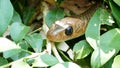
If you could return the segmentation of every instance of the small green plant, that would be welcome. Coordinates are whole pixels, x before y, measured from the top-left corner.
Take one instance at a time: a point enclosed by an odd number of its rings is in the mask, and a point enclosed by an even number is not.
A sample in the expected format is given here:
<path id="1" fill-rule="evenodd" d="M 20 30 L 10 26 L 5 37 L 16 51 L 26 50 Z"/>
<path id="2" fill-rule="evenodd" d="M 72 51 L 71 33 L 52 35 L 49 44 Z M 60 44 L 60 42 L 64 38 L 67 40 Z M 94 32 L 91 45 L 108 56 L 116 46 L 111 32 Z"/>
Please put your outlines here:
<path id="1" fill-rule="evenodd" d="M 56 1 L 57 5 L 57 8 L 53 9 L 50 10 L 46 12 L 48 14 L 44 14 L 46 10 L 44 7 L 43 11 L 43 26 L 33 31 L 29 31 L 31 30 L 31 26 L 26 25 L 27 21 L 29 18 L 26 20 L 21 20 L 25 17 L 21 18 L 21 16 L 14 10 L 16 10 L 10 0 L 0 0 L 0 68 L 4 68 L 8 67 L 15 68 L 32 68 L 36 67 L 53 68 L 60 68 L 58 67 L 65 68 L 101 68 L 99 67 L 108 68 L 119 68 L 120 57 L 119 53 L 120 49 L 120 28 L 119 30 L 120 24 L 120 13 L 119 15 L 120 9 L 120 2 L 117 0 L 108 0 L 110 1 L 104 0 L 103 2 L 107 4 L 109 6 L 108 10 L 101 7 L 97 10 L 91 18 L 87 27 L 85 34 L 84 39 L 80 39 L 79 41 L 74 43 L 71 48 L 69 43 L 74 41 L 75 40 L 66 41 L 68 42 L 63 42 L 55 43 L 51 42 L 47 39 L 45 34 L 48 29 L 48 28 L 45 28 L 47 24 L 48 27 L 49 27 L 57 20 L 64 18 L 65 14 L 63 9 L 59 8 L 58 4 L 65 0 L 58 0 Z M 43 5 L 45 5 L 46 6 L 44 2 Z M 32 14 L 28 15 L 29 16 Z"/>

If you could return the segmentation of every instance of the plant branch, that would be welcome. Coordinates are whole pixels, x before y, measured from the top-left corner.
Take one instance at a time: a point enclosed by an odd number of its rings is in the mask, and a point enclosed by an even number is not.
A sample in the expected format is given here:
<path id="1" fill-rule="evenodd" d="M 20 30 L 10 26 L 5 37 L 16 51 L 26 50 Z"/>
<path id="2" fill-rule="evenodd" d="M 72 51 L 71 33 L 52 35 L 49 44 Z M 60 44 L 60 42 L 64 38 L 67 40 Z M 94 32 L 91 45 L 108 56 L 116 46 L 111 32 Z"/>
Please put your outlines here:
<path id="1" fill-rule="evenodd" d="M 51 42 L 52 46 L 52 49 L 54 54 L 59 61 L 59 62 L 63 63 L 64 62 L 60 56 L 53 42 Z"/>
<path id="2" fill-rule="evenodd" d="M 31 59 L 39 56 L 40 55 L 44 54 L 44 52 L 40 53 L 32 53 L 32 55 L 25 57 L 15 61 L 2 66 L 0 66 L 0 68 L 4 68 L 8 67 L 13 64 L 21 60 L 23 60 L 27 58 Z"/>

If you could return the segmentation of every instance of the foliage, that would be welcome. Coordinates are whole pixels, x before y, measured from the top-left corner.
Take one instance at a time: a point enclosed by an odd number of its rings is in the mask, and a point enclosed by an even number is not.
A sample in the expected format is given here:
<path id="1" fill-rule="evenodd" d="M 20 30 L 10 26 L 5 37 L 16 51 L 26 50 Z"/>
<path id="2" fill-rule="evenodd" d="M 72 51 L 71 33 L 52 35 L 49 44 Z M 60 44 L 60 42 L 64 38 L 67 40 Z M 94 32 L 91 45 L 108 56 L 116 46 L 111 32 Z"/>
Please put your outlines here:
<path id="1" fill-rule="evenodd" d="M 62 9 L 58 8 L 59 9 L 55 8 L 57 9 L 53 9 L 47 13 L 46 18 L 45 17 L 46 21 L 45 19 L 47 25 L 48 25 L 49 28 L 56 20 L 59 20 L 63 18 L 64 16 L 64 11 Z"/>
<path id="2" fill-rule="evenodd" d="M 53 43 L 47 40 L 45 32 L 48 30 L 44 29 L 44 25 L 46 25 L 49 27 L 57 20 L 63 19 L 66 14 L 64 8 L 60 8 L 60 3 L 65 0 L 58 0 L 54 3 L 57 3 L 55 8 L 50 9 L 44 8 L 44 10 L 42 6 L 41 12 L 43 11 L 43 17 L 41 16 L 42 18 L 43 26 L 36 29 L 32 30 L 32 25 L 37 23 L 32 23 L 30 26 L 30 23 L 36 21 L 35 16 L 36 18 L 37 13 L 39 13 L 38 10 L 32 9 L 34 10 L 28 13 L 27 12 L 27 11 L 34 7 L 29 6 L 25 8 L 25 10 L 22 8 L 26 6 L 21 3 L 26 1 L 22 0 L 20 1 L 16 1 L 16 2 L 20 9 L 16 8 L 15 7 L 14 2 L 13 2 L 9 0 L 0 0 L 0 18 L 1 22 L 0 27 L 0 68 L 4 68 L 8 67 L 15 68 L 26 68 L 43 67 L 48 68 L 46 67 L 57 68 L 59 67 L 64 68 L 87 68 L 98 68 L 103 67 L 107 68 L 110 67 L 115 68 L 119 68 L 120 57 L 119 53 L 120 49 L 120 28 L 119 30 L 120 24 L 120 14 L 119 16 L 120 8 L 120 2 L 117 0 L 108 0 L 110 1 L 104 0 L 103 2 L 107 4 L 111 8 L 105 9 L 102 7 L 96 10 L 96 11 L 89 21 L 85 34 L 85 35 L 79 38 L 75 38 L 78 40 L 77 42 L 73 40 L 70 40 L 66 42 L 62 42 L 56 43 L 52 46 Z M 41 4 L 45 6 L 46 6 L 45 3 L 40 2 L 40 6 Z M 22 13 L 18 11 L 14 11 L 16 10 L 20 10 L 21 8 Z M 71 44 L 68 44 L 72 41 L 72 43 L 75 43 L 70 46 Z M 44 13 L 46 9 L 47 9 L 47 13 L 48 14 Z M 38 5 L 37 9 L 40 8 Z M 58 48 L 56 50 L 55 46 L 56 47 Z M 35 4 L 33 5 L 36 5 L 36 1 Z M 41 22 L 41 20 L 38 21 Z M 88 61 L 85 60 L 89 59 L 88 60 Z"/>

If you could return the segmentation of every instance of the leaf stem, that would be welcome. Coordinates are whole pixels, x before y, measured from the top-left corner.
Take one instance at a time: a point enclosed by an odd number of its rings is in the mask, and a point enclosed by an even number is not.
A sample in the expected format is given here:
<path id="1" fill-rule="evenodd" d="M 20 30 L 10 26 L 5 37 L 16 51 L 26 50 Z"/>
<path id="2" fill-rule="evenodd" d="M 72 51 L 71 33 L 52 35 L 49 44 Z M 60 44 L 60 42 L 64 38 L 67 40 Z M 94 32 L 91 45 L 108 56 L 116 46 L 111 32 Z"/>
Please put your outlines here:
<path id="1" fill-rule="evenodd" d="M 67 57 L 62 51 L 58 49 L 58 50 L 67 60 L 71 62 L 72 60 Z"/>
<path id="2" fill-rule="evenodd" d="M 30 58 L 28 59 L 34 58 L 40 55 L 44 54 L 44 52 L 42 53 L 32 53 L 32 55 L 25 57 L 20 59 L 7 64 L 2 66 L 0 66 L 0 68 L 4 68 L 8 67 L 13 64 L 21 60 L 24 60 L 26 58 Z"/>
<path id="3" fill-rule="evenodd" d="M 22 51 L 23 51 L 30 54 L 31 55 L 33 53 L 27 50 L 22 49 Z"/>
<path id="4" fill-rule="evenodd" d="M 34 33 L 41 30 L 43 28 L 39 28 L 29 33 L 30 34 Z"/>
<path id="5" fill-rule="evenodd" d="M 63 63 L 64 62 L 60 56 L 53 42 L 51 42 L 52 46 L 52 49 L 54 54 L 59 61 L 59 62 Z"/>

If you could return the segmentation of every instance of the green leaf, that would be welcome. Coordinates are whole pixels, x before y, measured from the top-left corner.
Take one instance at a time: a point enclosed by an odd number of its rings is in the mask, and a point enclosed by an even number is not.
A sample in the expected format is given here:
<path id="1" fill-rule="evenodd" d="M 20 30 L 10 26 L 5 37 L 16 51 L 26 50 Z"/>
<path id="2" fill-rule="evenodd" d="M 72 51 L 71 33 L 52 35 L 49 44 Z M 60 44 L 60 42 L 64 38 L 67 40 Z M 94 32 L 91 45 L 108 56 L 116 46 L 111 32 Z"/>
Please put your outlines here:
<path id="1" fill-rule="evenodd" d="M 40 57 L 43 62 L 49 66 L 55 65 L 56 64 L 60 62 L 56 59 L 58 58 L 56 58 L 54 56 L 46 54 L 42 55 Z"/>
<path id="2" fill-rule="evenodd" d="M 23 57 L 30 55 L 28 52 L 26 52 L 25 53 L 25 49 L 27 51 L 28 50 L 28 45 L 26 41 L 24 40 L 20 42 L 19 43 L 20 48 L 21 46 L 22 51 L 19 52 L 19 49 L 18 52 L 18 53 L 15 54 L 10 57 L 12 60 L 17 60 Z"/>
<path id="3" fill-rule="evenodd" d="M 15 60 L 11 67 L 12 68 L 31 68 L 27 63 L 22 60 L 24 59 L 19 59 L 21 60 L 17 60 L 15 63 Z"/>
<path id="4" fill-rule="evenodd" d="M 3 56 L 6 58 L 8 58 L 16 54 L 17 54 L 23 50 L 20 49 L 13 49 L 3 52 Z"/>
<path id="5" fill-rule="evenodd" d="M 29 22 L 33 16 L 35 12 L 35 9 L 31 7 L 28 7 L 23 13 L 23 23 L 25 24 L 29 24 Z"/>
<path id="6" fill-rule="evenodd" d="M 33 64 L 33 67 L 46 67 L 54 65 L 60 62 L 54 57 L 54 56 L 46 54 L 42 54 L 44 55 L 41 55 L 35 58 L 35 60 Z"/>
<path id="7" fill-rule="evenodd" d="M 48 27 L 50 27 L 55 21 L 63 18 L 64 16 L 64 11 L 63 10 L 59 8 L 56 8 L 48 12 L 46 16 L 45 15 L 45 20 Z"/>
<path id="8" fill-rule="evenodd" d="M 117 55 L 114 59 L 112 66 L 112 68 L 120 68 L 120 63 L 119 65 L 120 61 L 120 55 Z"/>
<path id="9" fill-rule="evenodd" d="M 103 65 L 108 61 L 115 55 L 117 54 L 120 49 L 120 45 L 119 47 L 120 41 L 119 43 L 120 37 L 120 30 L 116 28 L 117 29 L 113 29 L 103 34 L 100 38 L 100 45 L 98 49 L 94 50 L 94 51 L 91 58 L 91 64 L 93 68 L 98 68 Z"/>
<path id="10" fill-rule="evenodd" d="M 120 9 L 120 7 L 115 4 L 112 0 L 109 0 L 110 7 L 112 11 L 112 13 L 116 20 L 119 27 L 120 27 L 120 18 L 119 20 L 120 17 L 120 13 L 119 15 Z"/>
<path id="11" fill-rule="evenodd" d="M 115 29 L 110 30 L 102 35 L 100 39 L 101 43 L 100 42 L 100 47 L 106 51 L 107 53 L 110 49 L 114 49 L 118 51 L 120 50 L 120 45 L 119 47 L 120 41 L 119 43 L 120 37 L 120 29 L 115 28 Z M 106 48 L 107 47 L 109 48 Z"/>
<path id="12" fill-rule="evenodd" d="M 32 65 L 35 60 L 33 59 L 26 59 L 26 63 L 29 63 L 27 64 Z"/>
<path id="13" fill-rule="evenodd" d="M 107 61 L 111 59 L 112 55 L 113 57 L 116 52 L 114 51 L 116 50 L 110 50 L 109 52 L 105 52 L 103 49 L 99 48 L 100 49 L 96 49 L 92 54 L 91 60 L 91 64 L 92 68 L 99 68 L 104 65 Z"/>
<path id="14" fill-rule="evenodd" d="M 29 30 L 29 27 L 24 25 L 24 24 L 16 22 L 17 23 L 14 23 L 11 25 L 10 34 L 12 38 L 15 42 L 18 42 L 22 40 Z"/>
<path id="15" fill-rule="evenodd" d="M 8 63 L 7 59 L 6 59 L 2 57 L 0 57 L 0 66 L 4 65 Z M 1 63 L 1 61 L 2 61 L 2 62 Z"/>
<path id="16" fill-rule="evenodd" d="M 120 29 L 114 28 L 116 29 L 113 29 L 103 34 L 100 39 L 101 43 L 100 41 L 100 48 L 102 52 L 100 52 L 101 54 L 100 55 L 101 61 L 101 65 L 103 65 L 109 60 L 116 54 L 117 54 L 120 49 L 120 45 L 119 47 L 120 41 L 119 43 L 120 37 Z M 105 57 L 106 57 L 106 58 L 105 59 Z"/>
<path id="17" fill-rule="evenodd" d="M 97 10 L 96 11 L 90 20 L 85 33 L 86 39 L 93 49 L 98 49 L 96 48 L 100 45 L 99 41 L 100 43 L 100 25 L 103 24 L 112 25 L 114 22 L 112 17 L 110 13 L 105 10 L 105 9 L 100 8 Z"/>
<path id="18" fill-rule="evenodd" d="M 26 40 L 22 41 L 19 43 L 21 48 L 28 51 L 28 45 L 26 41 L 24 41 Z M 21 58 L 29 55 L 30 53 L 22 51 L 22 53 L 21 51 L 18 55 L 18 58 Z"/>
<path id="19" fill-rule="evenodd" d="M 28 50 L 28 43 L 24 40 L 20 42 L 19 43 L 20 47 L 25 50 Z"/>
<path id="20" fill-rule="evenodd" d="M 113 63 L 114 57 L 112 57 L 109 61 L 102 66 L 104 68 L 111 68 Z"/>
<path id="21" fill-rule="evenodd" d="M 74 48 L 73 49 L 74 53 L 75 51 L 75 57 L 73 58 L 77 59 L 81 59 L 84 58 L 90 54 L 93 50 L 87 42 L 86 40 L 83 40 L 75 44 Z"/>
<path id="22" fill-rule="evenodd" d="M 29 35 L 26 36 L 25 39 L 31 46 L 34 50 L 36 52 L 41 52 L 42 48 L 43 40 L 41 35 L 36 33 L 35 34 Z"/>
<path id="23" fill-rule="evenodd" d="M 120 1 L 118 0 L 113 0 L 116 4 L 120 6 Z"/>
<path id="24" fill-rule="evenodd" d="M 0 52 L 2 52 L 13 49 L 20 49 L 20 47 L 13 42 L 6 38 L 0 37 Z"/>
<path id="25" fill-rule="evenodd" d="M 99 68 L 101 66 L 100 61 L 100 49 L 96 49 L 92 54 L 91 59 L 91 64 L 92 68 Z"/>
<path id="26" fill-rule="evenodd" d="M 100 32 L 100 23 L 101 25 L 100 17 L 100 13 L 101 9 L 98 9 L 94 14 L 90 20 L 85 33 L 86 39 L 93 49 L 97 49 L 98 45 L 99 46 Z"/>
<path id="27" fill-rule="evenodd" d="M 12 20 L 12 23 L 17 22 L 22 22 L 22 21 L 19 14 L 15 11 L 14 12 Z"/>
<path id="28" fill-rule="evenodd" d="M 39 56 L 37 57 L 36 57 L 34 62 L 32 66 L 35 67 L 48 67 L 48 65 L 41 60 L 40 56 Z"/>
<path id="29" fill-rule="evenodd" d="M 115 23 L 110 13 L 105 9 L 101 9 L 100 14 L 100 20 L 102 24 L 113 25 L 111 24 Z"/>
<path id="30" fill-rule="evenodd" d="M 13 7 L 10 1 L 11 0 L 0 0 L 0 36 L 2 36 L 2 35 L 5 31 L 10 23 L 13 15 Z"/>
<path id="31" fill-rule="evenodd" d="M 31 54 L 29 54 L 24 51 L 19 51 L 21 52 L 17 51 L 19 52 L 9 57 L 13 60 L 14 60 L 14 61 L 27 56 L 29 55 Z"/>
<path id="32" fill-rule="evenodd" d="M 59 63 L 51 67 L 52 68 L 82 68 L 80 67 L 76 64 L 72 62 L 65 62 L 63 63 Z"/>

